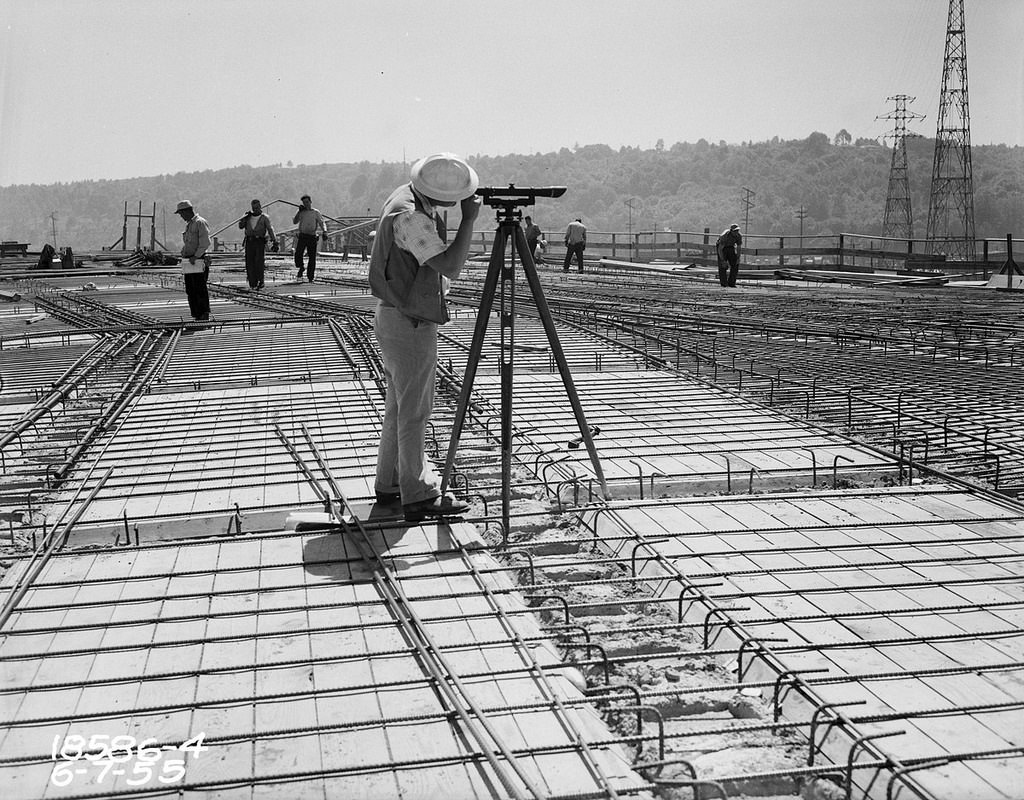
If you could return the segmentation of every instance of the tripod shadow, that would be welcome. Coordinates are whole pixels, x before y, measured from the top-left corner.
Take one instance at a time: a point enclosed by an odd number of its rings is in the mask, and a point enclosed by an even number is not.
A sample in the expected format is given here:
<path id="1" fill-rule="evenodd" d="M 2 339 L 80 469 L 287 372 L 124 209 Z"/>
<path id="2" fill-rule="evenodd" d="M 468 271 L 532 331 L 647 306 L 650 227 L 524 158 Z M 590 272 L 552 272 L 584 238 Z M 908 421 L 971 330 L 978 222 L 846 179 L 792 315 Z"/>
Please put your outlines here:
<path id="1" fill-rule="evenodd" d="M 337 582 L 372 582 L 372 568 L 364 560 L 358 550 L 350 542 L 347 535 L 334 532 L 306 540 L 303 546 L 303 569 L 309 575 Z"/>

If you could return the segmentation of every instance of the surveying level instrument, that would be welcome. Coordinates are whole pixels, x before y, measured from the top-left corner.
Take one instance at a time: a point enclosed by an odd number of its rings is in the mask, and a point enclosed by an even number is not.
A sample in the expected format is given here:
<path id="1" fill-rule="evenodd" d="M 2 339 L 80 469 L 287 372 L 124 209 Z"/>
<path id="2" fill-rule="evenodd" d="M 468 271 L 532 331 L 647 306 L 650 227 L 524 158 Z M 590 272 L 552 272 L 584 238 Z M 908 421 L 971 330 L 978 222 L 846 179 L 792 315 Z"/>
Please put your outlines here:
<path id="1" fill-rule="evenodd" d="M 507 188 L 487 187 L 479 187 L 475 194 L 483 198 L 483 202 L 491 207 L 502 208 L 506 206 L 533 205 L 536 197 L 560 197 L 568 190 L 563 186 L 518 188 L 511 183 Z"/>
<path id="2" fill-rule="evenodd" d="M 604 499 L 610 496 L 595 445 L 545 298 L 533 258 L 520 223 L 522 213 L 518 207 L 534 204 L 537 197 L 559 197 L 565 193 L 566 187 L 517 188 L 511 183 L 507 188 L 481 187 L 475 193 L 483 198 L 483 203 L 496 209 L 497 227 L 457 407 L 442 477 L 442 493 L 446 490 L 453 470 L 456 450 L 462 432 L 496 291 L 500 288 L 500 334 L 502 510 L 503 537 L 507 540 L 510 530 L 510 485 L 512 454 L 512 394 L 514 367 L 515 269 L 517 257 L 522 266 L 577 423 L 582 440 L 586 447 Z"/>

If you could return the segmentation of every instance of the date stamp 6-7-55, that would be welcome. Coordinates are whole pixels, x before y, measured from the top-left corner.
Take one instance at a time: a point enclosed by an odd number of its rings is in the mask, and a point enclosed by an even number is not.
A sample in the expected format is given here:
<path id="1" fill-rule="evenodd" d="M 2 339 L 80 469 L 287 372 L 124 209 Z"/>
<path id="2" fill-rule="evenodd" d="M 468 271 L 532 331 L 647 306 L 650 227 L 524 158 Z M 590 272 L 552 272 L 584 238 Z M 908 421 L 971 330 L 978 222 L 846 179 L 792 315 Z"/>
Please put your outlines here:
<path id="1" fill-rule="evenodd" d="M 51 752 L 54 763 L 49 782 L 58 787 L 68 786 L 76 780 L 97 785 L 122 777 L 126 786 L 144 786 L 154 781 L 167 785 L 181 781 L 186 773 L 186 759 L 197 758 L 210 748 L 203 745 L 205 733 L 200 733 L 178 744 L 161 744 L 154 738 L 138 739 L 134 736 L 97 734 L 86 736 L 75 734 L 54 737 Z"/>

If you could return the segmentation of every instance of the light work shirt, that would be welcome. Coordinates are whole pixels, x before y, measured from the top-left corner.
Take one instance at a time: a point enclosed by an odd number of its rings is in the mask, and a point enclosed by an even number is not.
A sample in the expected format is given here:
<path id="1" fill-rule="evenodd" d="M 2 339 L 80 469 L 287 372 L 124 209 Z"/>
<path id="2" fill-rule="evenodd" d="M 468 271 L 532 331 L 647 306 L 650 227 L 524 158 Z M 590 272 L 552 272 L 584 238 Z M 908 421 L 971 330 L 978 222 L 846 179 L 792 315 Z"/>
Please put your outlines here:
<path id="1" fill-rule="evenodd" d="M 268 237 L 272 239 L 276 238 L 270 219 L 266 214 L 261 213 L 259 216 L 253 215 L 247 220 L 246 227 L 246 235 L 253 237 L 260 238 Z"/>
<path id="2" fill-rule="evenodd" d="M 182 234 L 183 246 L 180 254 L 185 258 L 202 258 L 210 246 L 209 224 L 202 216 L 195 215 L 187 224 Z"/>
<path id="3" fill-rule="evenodd" d="M 582 223 L 574 221 L 569 224 L 566 231 L 565 239 L 568 244 L 577 244 L 586 242 L 586 228 Z"/>

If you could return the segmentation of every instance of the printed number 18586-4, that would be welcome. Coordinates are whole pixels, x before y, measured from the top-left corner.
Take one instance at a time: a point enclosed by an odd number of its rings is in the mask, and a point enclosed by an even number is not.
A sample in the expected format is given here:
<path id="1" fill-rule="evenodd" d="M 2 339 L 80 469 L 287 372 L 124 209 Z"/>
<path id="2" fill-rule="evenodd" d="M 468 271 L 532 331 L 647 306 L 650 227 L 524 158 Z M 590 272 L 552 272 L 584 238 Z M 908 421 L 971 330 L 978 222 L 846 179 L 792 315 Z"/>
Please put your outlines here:
<path id="1" fill-rule="evenodd" d="M 77 777 L 97 785 L 124 776 L 127 786 L 143 786 L 155 780 L 163 784 L 178 783 L 184 776 L 186 759 L 190 756 L 196 759 L 209 748 L 203 745 L 205 734 L 201 733 L 177 745 L 159 745 L 157 739 L 149 738 L 138 741 L 135 736 L 125 735 L 113 736 L 98 734 L 87 737 L 75 734 L 54 737 L 51 754 L 55 763 L 49 781 L 57 787 L 69 786 Z M 163 757 L 165 752 L 181 753 L 183 757 Z"/>

